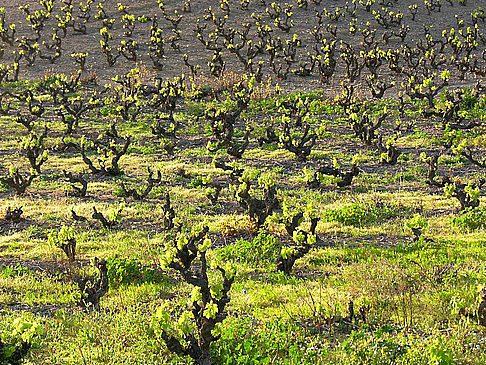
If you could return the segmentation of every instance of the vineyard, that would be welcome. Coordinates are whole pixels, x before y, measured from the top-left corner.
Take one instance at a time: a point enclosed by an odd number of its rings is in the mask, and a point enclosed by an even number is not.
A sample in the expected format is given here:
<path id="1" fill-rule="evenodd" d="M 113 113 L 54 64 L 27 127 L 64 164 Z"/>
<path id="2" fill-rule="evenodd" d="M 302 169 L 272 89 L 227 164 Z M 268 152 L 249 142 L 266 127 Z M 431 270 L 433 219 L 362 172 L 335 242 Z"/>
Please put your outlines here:
<path id="1" fill-rule="evenodd" d="M 483 200 L 486 184 L 486 14 L 481 0 L 232 0 L 204 1 L 25 0 L 0 3 L 0 316 L 0 364 L 486 364 L 486 263 L 486 207 Z"/>

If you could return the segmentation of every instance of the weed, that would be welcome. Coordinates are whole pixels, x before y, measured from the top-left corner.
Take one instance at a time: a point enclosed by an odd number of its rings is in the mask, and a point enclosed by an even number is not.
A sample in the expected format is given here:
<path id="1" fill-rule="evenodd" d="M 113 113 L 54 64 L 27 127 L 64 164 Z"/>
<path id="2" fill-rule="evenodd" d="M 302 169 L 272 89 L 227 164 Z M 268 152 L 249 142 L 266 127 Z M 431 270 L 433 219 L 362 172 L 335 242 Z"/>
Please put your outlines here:
<path id="1" fill-rule="evenodd" d="M 330 209 L 325 211 L 323 217 L 323 221 L 328 222 L 336 221 L 345 225 L 349 225 L 359 227 L 381 222 L 385 220 L 403 215 L 407 211 L 398 204 L 376 199 L 374 201 L 363 201 L 350 204 L 338 209 Z"/>
<path id="2" fill-rule="evenodd" d="M 476 230 L 482 228 L 486 226 L 486 208 L 482 207 L 478 207 L 474 208 L 468 208 L 462 211 L 457 217 L 452 217 L 451 221 L 454 226 L 458 227 L 462 230 L 467 231 L 471 231 Z"/>
<path id="3" fill-rule="evenodd" d="M 279 256 L 282 245 L 276 237 L 262 230 L 261 229 L 257 236 L 250 241 L 240 238 L 233 244 L 228 245 L 225 247 L 217 250 L 217 253 L 223 261 L 241 262 L 257 266 L 274 263 Z"/>

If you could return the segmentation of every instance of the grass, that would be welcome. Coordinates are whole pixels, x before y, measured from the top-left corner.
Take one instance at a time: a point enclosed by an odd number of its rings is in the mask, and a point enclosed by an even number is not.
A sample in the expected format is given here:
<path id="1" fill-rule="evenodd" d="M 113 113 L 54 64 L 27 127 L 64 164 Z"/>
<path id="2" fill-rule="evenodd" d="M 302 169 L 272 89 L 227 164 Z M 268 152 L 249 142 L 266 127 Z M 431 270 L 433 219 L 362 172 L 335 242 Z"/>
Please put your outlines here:
<path id="1" fill-rule="evenodd" d="M 4 186 L 0 193 L 0 213 L 10 207 L 23 206 L 25 220 L 17 225 L 0 227 L 0 338 L 8 338 L 16 318 L 39 323 L 43 330 L 25 363 L 63 364 L 184 363 L 188 360 L 171 354 L 151 326 L 155 310 L 165 302 L 176 308 L 184 306 L 192 289 L 169 270 L 161 270 L 159 263 L 169 233 L 164 232 L 162 202 L 165 192 L 169 192 L 178 220 L 192 227 L 203 223 L 209 226 L 213 247 L 208 255 L 211 262 L 234 262 L 238 272 L 228 307 L 228 316 L 221 328 L 221 339 L 213 344 L 211 351 L 216 364 L 286 363 L 290 364 L 449 363 L 484 363 L 484 329 L 458 313 L 462 309 L 474 312 L 478 305 L 479 291 L 486 279 L 484 272 L 484 230 L 470 222 L 474 217 L 456 218 L 458 202 L 424 185 L 426 168 L 419 160 L 417 147 L 427 138 L 427 146 L 437 147 L 439 142 L 418 132 L 398 140 L 400 147 L 410 149 L 397 166 L 385 167 L 379 164 L 376 153 L 361 146 L 354 137 L 340 132 L 346 125 L 339 117 L 339 109 L 316 92 L 312 97 L 319 101 L 315 112 L 334 117 L 323 121 L 324 133 L 306 164 L 296 162 L 291 154 L 277 146 L 258 148 L 255 139 L 239 163 L 242 167 L 271 173 L 275 180 L 279 199 L 298 207 L 311 207 L 321 219 L 316 231 L 327 247 L 317 247 L 295 264 L 293 276 L 287 277 L 275 271 L 275 263 L 282 247 L 291 241 L 281 225 L 270 222 L 259 233 L 232 195 L 230 187 L 239 183 L 228 179 L 228 174 L 212 166 L 213 156 L 226 157 L 224 150 L 212 155 L 205 147 L 207 140 L 190 127 L 188 142 L 180 146 L 174 158 L 161 153 L 146 125 L 126 124 L 121 130 L 134 136 L 134 144 L 120 162 L 124 175 L 112 179 L 90 175 L 80 157 L 73 153 L 50 152 L 42 174 L 23 196 L 17 197 Z M 110 290 L 102 300 L 100 312 L 84 313 L 76 305 L 80 295 L 70 275 L 95 274 L 88 262 L 96 257 L 107 258 L 110 263 Z M 324 178 L 319 190 L 309 189 L 302 174 L 302 168 L 336 160 L 347 166 L 356 154 L 363 170 L 350 187 L 337 189 L 334 178 Z M 59 248 L 48 244 L 47 236 L 64 225 L 75 225 L 79 266 L 70 268 Z M 142 190 L 148 167 L 162 172 L 162 183 L 142 202 L 127 201 L 119 194 L 121 182 Z M 63 169 L 85 175 L 89 182 L 87 198 L 66 197 L 68 185 L 60 173 Z M 0 125 L 9 135 L 0 139 L 1 151 L 15 152 L 17 147 L 14 141 L 26 133 L 8 117 L 0 117 Z M 105 229 L 90 218 L 94 206 L 104 214 L 124 203 L 120 223 L 111 229 Z M 217 204 L 211 205 L 200 182 L 208 175 L 225 185 Z M 424 239 L 414 242 L 406 223 L 418 211 L 428 221 Z M 262 101 L 253 105 L 247 117 L 272 116 L 275 103 Z M 10 152 L 2 163 L 5 167 L 12 163 L 28 170 L 25 159 Z M 461 159 L 446 155 L 439 162 L 444 167 L 465 168 Z M 62 125 L 52 124 L 53 133 L 46 142 L 51 146 L 60 141 Z M 106 128 L 100 120 L 93 124 L 85 123 L 81 129 L 99 134 Z M 91 223 L 75 223 L 71 218 L 71 208 L 89 219 Z M 188 120 L 203 104 L 178 113 L 179 120 Z M 354 318 L 350 318 L 349 302 L 354 304 Z M 384 103 L 371 107 L 374 112 L 382 110 Z M 394 101 L 385 101 L 388 107 L 393 107 Z"/>

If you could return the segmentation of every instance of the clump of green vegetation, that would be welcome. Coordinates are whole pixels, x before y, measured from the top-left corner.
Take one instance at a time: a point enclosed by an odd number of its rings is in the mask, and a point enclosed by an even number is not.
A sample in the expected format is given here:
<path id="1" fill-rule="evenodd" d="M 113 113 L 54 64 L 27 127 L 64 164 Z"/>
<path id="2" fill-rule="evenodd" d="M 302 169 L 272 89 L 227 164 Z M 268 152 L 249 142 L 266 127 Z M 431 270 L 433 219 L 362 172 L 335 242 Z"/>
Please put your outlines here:
<path id="1" fill-rule="evenodd" d="M 34 321 L 28 321 L 21 318 L 16 318 L 13 322 L 11 334 L 4 343 L 0 337 L 0 363 L 4 364 L 19 365 L 22 363 L 22 359 L 26 357 L 33 343 L 37 342 L 38 338 L 43 332 L 43 330 L 40 324 Z"/>
<path id="2" fill-rule="evenodd" d="M 228 245 L 225 247 L 217 250 L 218 256 L 224 261 L 243 262 L 241 263 L 253 264 L 257 266 L 264 264 L 268 264 L 276 262 L 280 252 L 282 245 L 276 237 L 262 230 L 261 229 L 257 236 L 251 240 L 239 239 L 233 244 Z"/>
<path id="3" fill-rule="evenodd" d="M 412 336 L 408 334 L 399 327 L 392 325 L 385 325 L 373 330 L 367 324 L 359 329 L 352 332 L 348 338 L 341 344 L 340 349 L 343 355 L 340 363 L 349 364 L 378 364 L 415 363 L 451 365 L 456 363 L 456 358 L 453 340 L 440 333 L 428 337 Z"/>
<path id="4" fill-rule="evenodd" d="M 359 227 L 381 222 L 388 219 L 403 215 L 407 210 L 399 204 L 386 201 L 379 199 L 375 199 L 371 201 L 361 201 L 348 205 L 343 206 L 342 208 L 325 210 L 322 220 L 325 222 L 339 222 L 345 225 L 349 225 Z"/>
<path id="5" fill-rule="evenodd" d="M 123 258 L 115 255 L 106 260 L 107 262 L 108 278 L 110 287 L 113 288 L 123 285 L 129 285 L 133 283 L 154 282 L 161 278 L 161 274 L 158 274 L 153 268 L 145 267 L 138 261 L 133 258 Z"/>
<path id="6" fill-rule="evenodd" d="M 248 365 L 253 364 L 286 363 L 312 365 L 319 363 L 330 351 L 326 340 L 322 338 L 311 338 L 306 335 L 307 331 L 297 323 L 287 321 L 280 319 L 269 321 L 260 325 L 250 318 L 243 317 L 239 318 L 228 318 L 222 330 L 218 346 L 214 348 L 213 355 L 216 364 L 232 364 L 236 363 Z M 287 336 L 288 333 L 293 333 L 291 342 Z"/>
<path id="7" fill-rule="evenodd" d="M 471 231 L 486 227 L 486 208 L 482 207 L 477 207 L 475 208 L 468 208 L 462 211 L 459 216 L 452 218 L 452 224 L 457 227 L 465 231 Z"/>
<path id="8" fill-rule="evenodd" d="M 30 273 L 30 270 L 20 264 L 15 265 L 17 266 L 0 266 L 0 277 L 5 278 L 20 276 L 27 275 Z"/>
<path id="9" fill-rule="evenodd" d="M 348 363 L 364 364 L 375 363 L 380 363 L 386 359 L 391 363 L 397 362 L 402 356 L 406 354 L 410 345 L 395 335 L 398 329 L 393 326 L 385 326 L 371 333 L 368 332 L 368 327 L 363 325 L 359 330 L 353 331 L 349 337 L 342 343 L 341 347 L 344 353 Z"/>

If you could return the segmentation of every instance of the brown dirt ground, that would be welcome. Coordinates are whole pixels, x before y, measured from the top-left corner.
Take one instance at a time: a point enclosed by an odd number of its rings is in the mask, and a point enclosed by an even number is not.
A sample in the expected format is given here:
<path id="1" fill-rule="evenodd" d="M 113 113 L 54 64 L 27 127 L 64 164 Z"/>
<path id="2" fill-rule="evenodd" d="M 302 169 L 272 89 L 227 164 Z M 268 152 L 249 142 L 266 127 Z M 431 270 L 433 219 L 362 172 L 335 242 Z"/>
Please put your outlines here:
<path id="1" fill-rule="evenodd" d="M 214 1 L 191 1 L 191 13 L 182 13 L 183 1 L 170 0 L 165 2 L 168 15 L 177 11 L 184 16 L 179 27 L 182 32 L 182 39 L 180 43 L 180 52 L 176 52 L 166 43 L 166 55 L 164 71 L 153 71 L 151 59 L 147 56 L 151 22 L 136 24 L 136 28 L 131 38 L 139 43 L 139 64 L 145 65 L 150 71 L 162 78 L 173 77 L 190 71 L 184 66 L 182 55 L 187 54 L 191 63 L 201 65 L 203 72 L 209 74 L 207 63 L 211 55 L 202 45 L 196 37 L 194 32 L 196 20 L 200 19 L 204 23 L 203 16 L 208 6 L 218 11 L 218 3 Z M 108 66 L 99 46 L 101 22 L 93 17 L 97 13 L 96 2 L 92 5 L 91 18 L 87 25 L 87 34 L 77 33 L 70 29 L 62 44 L 62 56 L 52 64 L 45 60 L 38 59 L 33 66 L 21 65 L 21 78 L 37 79 L 46 72 L 68 72 L 76 70 L 77 66 L 69 55 L 74 52 L 89 52 L 87 63 L 88 71 L 95 72 L 101 84 L 117 74 L 127 71 L 135 66 L 134 62 L 120 57 L 114 67 Z M 420 1 L 416 21 L 412 21 L 408 6 L 410 1 L 397 0 L 389 2 L 390 10 L 404 13 L 404 23 L 411 28 L 405 43 L 413 45 L 418 38 L 423 38 L 423 26 L 433 26 L 432 34 L 438 35 L 445 29 L 458 26 L 454 17 L 455 13 L 469 25 L 471 11 L 481 5 L 482 1 L 468 1 L 466 6 L 443 4 L 441 11 L 428 14 Z M 295 1 L 290 1 L 293 6 L 294 28 L 287 34 L 277 30 L 272 33 L 288 40 L 295 32 L 302 40 L 302 46 L 299 50 L 300 59 L 314 44 L 313 37 L 310 33 L 317 24 L 314 8 L 320 11 L 325 7 L 331 12 L 337 7 L 344 9 L 346 4 L 344 0 L 321 1 L 320 5 L 314 5 L 310 0 L 307 10 L 298 8 Z M 18 30 L 17 35 L 33 36 L 33 32 L 18 6 L 29 4 L 32 10 L 41 8 L 36 0 L 24 0 L 19 2 L 9 1 L 1 5 L 7 10 L 7 24 L 17 23 Z M 267 24 L 272 25 L 272 21 L 265 13 L 265 8 L 260 1 L 252 0 L 248 9 L 241 9 L 239 1 L 229 1 L 232 8 L 228 23 L 236 28 L 243 23 L 251 21 L 252 13 L 261 14 Z M 142 0 L 137 2 L 121 2 L 129 7 L 129 12 L 136 15 L 157 16 L 159 24 L 167 38 L 172 34 L 169 21 L 165 20 L 155 1 Z M 384 30 L 362 6 L 358 6 L 357 17 L 357 24 L 364 24 L 368 21 L 378 30 L 376 37 L 383 49 L 400 47 L 401 42 L 398 37 L 392 37 L 387 46 L 382 40 Z M 312 90 L 323 86 L 319 81 L 318 74 L 306 78 L 291 75 L 288 80 L 278 82 L 287 90 Z M 124 39 L 122 26 L 121 15 L 116 8 L 117 1 L 105 0 L 103 4 L 109 16 L 116 19 L 114 29 L 110 31 L 113 35 L 112 45 L 114 49 Z M 345 18 L 335 22 L 328 22 L 333 26 L 337 26 L 337 39 L 351 43 L 356 49 L 361 49 L 361 37 L 357 36 L 349 37 L 348 26 L 352 19 L 347 13 Z M 55 0 L 53 13 L 42 33 L 39 43 L 49 39 L 56 24 L 55 14 L 61 14 L 62 1 Z M 242 68 L 234 56 L 225 51 L 226 71 L 243 72 Z M 343 78 L 343 65 L 336 51 L 336 58 L 338 62 L 338 74 L 326 89 L 334 90 Z M 7 47 L 1 63 L 11 64 L 13 47 Z M 468 79 L 457 84 L 473 84 L 475 79 Z M 479 22 L 480 29 L 484 32 L 486 28 L 485 22 Z M 372 8 L 378 10 L 382 7 L 378 0 Z M 74 17 L 79 16 L 79 11 L 75 5 Z M 268 65 L 268 55 L 261 59 Z M 40 50 L 46 52 L 45 47 L 41 45 Z M 484 49 L 484 45 L 478 50 L 478 54 Z M 275 1 L 283 6 L 284 1 Z M 208 30 L 215 27 L 208 24 Z"/>

